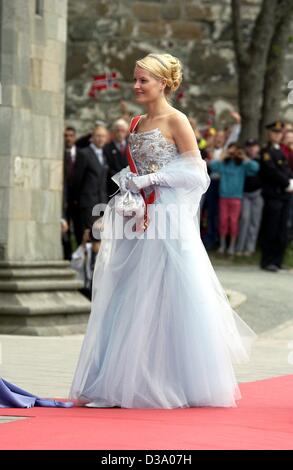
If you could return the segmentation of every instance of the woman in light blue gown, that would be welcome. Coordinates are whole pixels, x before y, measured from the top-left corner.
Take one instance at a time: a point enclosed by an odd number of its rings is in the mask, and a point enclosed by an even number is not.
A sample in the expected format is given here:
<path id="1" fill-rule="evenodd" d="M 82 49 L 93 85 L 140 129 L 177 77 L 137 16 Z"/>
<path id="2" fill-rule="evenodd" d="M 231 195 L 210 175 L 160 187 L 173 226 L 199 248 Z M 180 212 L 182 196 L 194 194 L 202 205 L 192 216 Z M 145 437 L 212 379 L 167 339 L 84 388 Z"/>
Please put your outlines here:
<path id="1" fill-rule="evenodd" d="M 209 406 L 234 407 L 240 395 L 232 363 L 248 361 L 250 344 L 256 335 L 232 309 L 212 267 L 200 237 L 198 215 L 201 196 L 207 189 L 210 182 L 205 163 L 200 154 L 193 131 L 186 116 L 171 106 L 168 100 L 169 94 L 178 88 L 182 79 L 181 61 L 168 54 L 150 54 L 137 62 L 134 71 L 134 89 L 137 103 L 146 107 L 147 114 L 134 118 L 131 124 L 129 142 L 129 167 L 113 177 L 120 189 L 119 194 L 109 201 L 103 217 L 102 243 L 96 262 L 93 280 L 93 293 L 91 314 L 71 387 L 70 397 L 89 407 L 168 408 Z M 140 197 L 145 205 L 142 213 L 138 209 L 133 219 L 127 209 L 139 207 Z"/>

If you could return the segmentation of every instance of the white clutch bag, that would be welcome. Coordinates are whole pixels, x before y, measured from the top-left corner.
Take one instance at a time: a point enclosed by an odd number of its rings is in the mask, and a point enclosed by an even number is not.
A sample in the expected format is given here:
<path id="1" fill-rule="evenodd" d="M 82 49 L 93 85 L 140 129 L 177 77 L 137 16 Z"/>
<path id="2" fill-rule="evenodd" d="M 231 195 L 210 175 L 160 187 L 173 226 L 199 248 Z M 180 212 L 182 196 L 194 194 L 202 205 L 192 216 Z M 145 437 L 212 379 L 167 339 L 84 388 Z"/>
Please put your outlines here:
<path id="1" fill-rule="evenodd" d="M 119 172 L 114 175 L 111 179 L 119 186 L 120 192 L 119 194 L 115 195 L 115 209 L 118 214 L 125 216 L 131 216 L 136 215 L 136 217 L 143 217 L 145 212 L 145 202 L 143 196 L 139 193 L 133 193 L 125 188 L 125 182 L 131 174 L 129 167 L 124 168 Z"/>
<path id="2" fill-rule="evenodd" d="M 145 201 L 140 193 L 136 194 L 132 193 L 128 189 L 124 194 L 120 194 L 115 196 L 115 208 L 118 214 L 126 216 L 131 216 L 136 215 L 137 217 L 141 217 L 144 215 L 145 207 Z"/>

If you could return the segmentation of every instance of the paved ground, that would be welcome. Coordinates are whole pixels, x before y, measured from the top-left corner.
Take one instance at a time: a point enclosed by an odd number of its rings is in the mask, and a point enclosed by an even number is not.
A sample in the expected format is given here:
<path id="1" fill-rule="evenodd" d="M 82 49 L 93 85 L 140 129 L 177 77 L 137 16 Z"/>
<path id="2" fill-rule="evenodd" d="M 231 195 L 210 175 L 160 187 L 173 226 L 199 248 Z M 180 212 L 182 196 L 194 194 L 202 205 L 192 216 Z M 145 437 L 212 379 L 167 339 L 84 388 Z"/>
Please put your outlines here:
<path id="1" fill-rule="evenodd" d="M 230 266 L 220 267 L 216 266 L 216 271 L 220 279 L 224 286 L 242 292 L 247 296 L 247 301 L 239 309 L 242 318 L 258 333 L 264 333 L 288 321 L 293 321 L 293 299 L 292 295 L 293 287 L 293 270 L 287 271 L 280 271 L 277 273 L 272 273 L 260 270 L 257 266 Z"/>
<path id="2" fill-rule="evenodd" d="M 250 364 L 236 367 L 238 377 L 240 381 L 250 381 L 273 376 L 293 373 L 293 271 L 281 271 L 277 274 L 263 271 L 253 266 L 246 266 L 232 267 L 216 267 L 217 273 L 222 283 L 226 287 L 240 291 L 246 295 L 247 299 L 237 310 L 240 315 L 254 330 L 259 335 L 253 349 Z"/>
<path id="3" fill-rule="evenodd" d="M 240 315 L 259 335 L 254 347 L 250 364 L 235 367 L 240 381 L 250 381 L 273 376 L 293 373 L 293 272 L 289 271 L 276 274 L 264 272 L 253 266 L 217 266 L 216 271 L 224 287 L 239 291 L 247 295 L 247 300 L 237 309 Z M 43 396 L 66 397 L 68 392 L 81 345 L 82 335 L 61 337 L 40 337 L 0 336 L 1 354 L 1 376 L 36 394 Z"/>

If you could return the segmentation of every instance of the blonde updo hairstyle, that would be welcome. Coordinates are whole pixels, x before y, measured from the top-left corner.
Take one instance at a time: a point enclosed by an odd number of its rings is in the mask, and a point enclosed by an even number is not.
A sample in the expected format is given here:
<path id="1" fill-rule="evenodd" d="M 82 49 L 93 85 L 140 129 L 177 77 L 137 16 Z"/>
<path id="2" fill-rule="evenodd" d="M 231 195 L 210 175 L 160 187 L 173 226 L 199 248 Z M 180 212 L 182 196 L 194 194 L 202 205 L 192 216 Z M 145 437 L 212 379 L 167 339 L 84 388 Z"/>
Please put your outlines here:
<path id="1" fill-rule="evenodd" d="M 179 59 L 169 54 L 159 54 L 151 53 L 141 59 L 136 61 L 136 66 L 144 69 L 148 71 L 155 77 L 159 79 L 164 79 L 166 83 L 165 91 L 165 95 L 168 96 L 173 92 L 177 90 L 180 85 L 182 81 L 182 65 Z"/>

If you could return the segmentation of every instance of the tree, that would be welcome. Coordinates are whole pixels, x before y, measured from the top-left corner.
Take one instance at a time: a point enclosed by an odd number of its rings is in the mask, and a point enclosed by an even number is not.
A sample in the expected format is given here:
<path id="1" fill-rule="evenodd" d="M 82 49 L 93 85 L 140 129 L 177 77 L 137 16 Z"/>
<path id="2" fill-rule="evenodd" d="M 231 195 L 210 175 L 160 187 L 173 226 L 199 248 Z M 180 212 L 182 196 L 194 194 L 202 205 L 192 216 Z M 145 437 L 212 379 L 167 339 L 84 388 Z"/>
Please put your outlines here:
<path id="1" fill-rule="evenodd" d="M 293 0 L 262 0 L 261 8 L 255 22 L 249 42 L 244 40 L 241 16 L 241 0 L 231 0 L 233 23 L 233 35 L 238 75 L 238 93 L 239 111 L 242 117 L 243 123 L 240 140 L 243 141 L 249 138 L 257 138 L 263 135 L 264 124 L 278 116 L 280 107 L 281 89 L 285 52 L 290 33 L 290 23 L 293 13 Z"/>
<path id="2" fill-rule="evenodd" d="M 266 123 L 272 122 L 279 113 L 280 107 L 282 86 L 283 82 L 283 74 L 285 59 L 285 54 L 288 43 L 290 39 L 290 25 L 293 15 L 293 1 L 282 0 L 277 8 L 274 34 L 272 39 L 268 56 L 264 87 L 261 117 L 259 131 L 262 138 L 264 137 L 264 128 Z"/>

